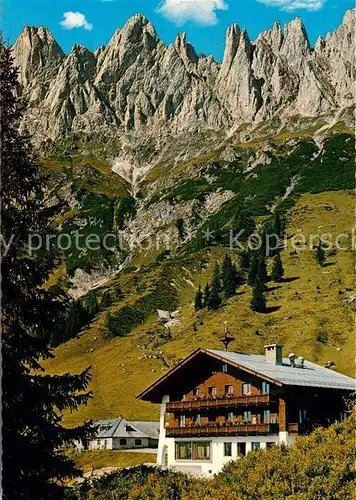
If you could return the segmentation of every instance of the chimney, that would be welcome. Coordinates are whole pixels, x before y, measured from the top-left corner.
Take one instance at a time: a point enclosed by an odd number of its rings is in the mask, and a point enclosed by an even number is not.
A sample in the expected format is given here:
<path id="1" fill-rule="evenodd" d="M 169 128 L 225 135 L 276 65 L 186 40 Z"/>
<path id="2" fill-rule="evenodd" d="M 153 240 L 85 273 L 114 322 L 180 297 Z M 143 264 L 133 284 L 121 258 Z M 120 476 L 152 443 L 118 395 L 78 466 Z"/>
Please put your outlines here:
<path id="1" fill-rule="evenodd" d="M 282 352 L 283 346 L 280 344 L 272 344 L 264 346 L 265 350 L 265 354 L 266 362 L 276 365 L 282 365 Z"/>

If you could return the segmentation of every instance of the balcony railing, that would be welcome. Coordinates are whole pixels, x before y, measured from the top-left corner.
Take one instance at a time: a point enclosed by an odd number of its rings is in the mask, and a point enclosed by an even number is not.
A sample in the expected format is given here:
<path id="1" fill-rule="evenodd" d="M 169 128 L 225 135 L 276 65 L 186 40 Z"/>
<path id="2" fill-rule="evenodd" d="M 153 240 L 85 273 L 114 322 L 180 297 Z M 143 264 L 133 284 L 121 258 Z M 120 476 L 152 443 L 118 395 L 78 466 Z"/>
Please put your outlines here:
<path id="1" fill-rule="evenodd" d="M 267 405 L 277 400 L 269 394 L 263 395 L 251 395 L 235 397 L 220 397 L 205 399 L 199 399 L 186 401 L 166 402 L 166 412 L 185 411 L 190 411 L 215 408 L 225 408 L 241 406 L 258 405 Z"/>
<path id="2" fill-rule="evenodd" d="M 192 436 L 196 437 L 211 436 L 227 436 L 250 435 L 265 435 L 278 433 L 278 424 L 265 424 L 262 423 L 258 424 L 249 424 L 227 425 L 213 425 L 191 426 L 180 427 L 172 426 L 166 426 L 166 437 L 188 437 Z"/>

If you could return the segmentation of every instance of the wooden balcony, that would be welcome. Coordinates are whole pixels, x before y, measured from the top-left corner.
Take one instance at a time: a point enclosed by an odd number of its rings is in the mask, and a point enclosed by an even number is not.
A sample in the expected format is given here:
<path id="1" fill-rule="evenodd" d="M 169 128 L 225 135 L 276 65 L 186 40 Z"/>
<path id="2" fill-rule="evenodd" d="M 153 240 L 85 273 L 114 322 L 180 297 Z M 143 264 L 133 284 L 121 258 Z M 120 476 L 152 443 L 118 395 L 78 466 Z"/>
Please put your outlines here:
<path id="1" fill-rule="evenodd" d="M 249 424 L 227 425 L 213 425 L 191 426 L 180 427 L 166 426 L 166 437 L 195 437 L 218 436 L 260 435 L 278 434 L 278 424 L 265 424 L 261 423 L 259 424 Z"/>
<path id="2" fill-rule="evenodd" d="M 246 396 L 232 397 L 220 397 L 205 399 L 199 399 L 186 401 L 166 402 L 166 412 L 195 411 L 204 409 L 223 408 L 228 408 L 241 406 L 264 405 L 268 405 L 277 399 L 269 394 L 263 395 Z"/>

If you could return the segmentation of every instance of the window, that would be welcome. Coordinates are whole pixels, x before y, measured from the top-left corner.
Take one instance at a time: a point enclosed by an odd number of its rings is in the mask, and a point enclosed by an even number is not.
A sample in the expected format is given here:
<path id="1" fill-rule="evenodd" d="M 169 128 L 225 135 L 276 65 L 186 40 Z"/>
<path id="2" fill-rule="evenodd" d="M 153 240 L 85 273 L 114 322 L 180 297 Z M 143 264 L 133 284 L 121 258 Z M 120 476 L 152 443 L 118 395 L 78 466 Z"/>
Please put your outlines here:
<path id="1" fill-rule="evenodd" d="M 120 445 L 125 446 L 127 444 L 127 440 L 125 438 L 121 438 L 119 442 Z"/>
<path id="2" fill-rule="evenodd" d="M 304 424 L 302 423 L 306 420 L 307 412 L 308 411 L 300 409 L 298 412 L 298 423 L 300 424 Z"/>
<path id="3" fill-rule="evenodd" d="M 215 396 L 216 394 L 216 387 L 209 387 L 208 390 L 208 394 L 211 396 Z"/>
<path id="4" fill-rule="evenodd" d="M 242 442 L 238 443 L 237 444 L 237 454 L 239 457 L 247 455 L 246 454 L 246 443 Z"/>
<path id="5" fill-rule="evenodd" d="M 232 412 L 228 412 L 227 417 L 227 421 L 232 422 L 234 418 L 234 413 Z"/>
<path id="6" fill-rule="evenodd" d="M 175 447 L 175 458 L 178 460 L 190 460 L 192 457 L 192 443 L 190 442 L 176 442 Z"/>
<path id="7" fill-rule="evenodd" d="M 340 421 L 343 421 L 348 418 L 348 413 L 346 412 L 340 412 Z"/>
<path id="8" fill-rule="evenodd" d="M 135 446 L 141 446 L 142 444 L 142 440 L 140 439 L 135 439 Z"/>
<path id="9" fill-rule="evenodd" d="M 260 443 L 258 442 L 252 442 L 252 450 L 259 450 L 260 448 Z"/>
<path id="10" fill-rule="evenodd" d="M 228 371 L 228 366 L 227 364 L 223 364 L 222 367 L 222 371 L 223 373 L 227 373 Z"/>
<path id="11" fill-rule="evenodd" d="M 195 388 L 193 391 L 193 396 L 199 396 L 200 394 L 200 388 L 198 387 L 199 388 Z"/>
<path id="12" fill-rule="evenodd" d="M 197 442 L 193 443 L 193 459 L 196 460 L 210 460 L 210 442 Z"/>
<path id="13" fill-rule="evenodd" d="M 200 425 L 201 420 L 200 419 L 200 414 L 197 414 L 195 418 L 195 423 L 199 425 Z"/>
<path id="14" fill-rule="evenodd" d="M 224 445 L 224 456 L 227 457 L 231 457 L 232 455 L 232 443 L 230 442 L 225 442 Z"/>
<path id="15" fill-rule="evenodd" d="M 275 444 L 274 442 L 267 442 L 266 444 L 266 448 L 268 449 L 272 448 Z"/>
<path id="16" fill-rule="evenodd" d="M 186 419 L 185 415 L 180 415 L 179 418 L 179 426 L 181 427 L 185 427 Z"/>
<path id="17" fill-rule="evenodd" d="M 225 394 L 233 394 L 233 386 L 231 385 L 226 385 L 225 388 Z"/>
<path id="18" fill-rule="evenodd" d="M 242 386 L 242 394 L 245 395 L 250 395 L 251 393 L 251 384 L 249 383 L 244 383 Z"/>
<path id="19" fill-rule="evenodd" d="M 270 392 L 270 384 L 268 382 L 262 381 L 261 388 L 261 394 L 269 394 Z"/>
<path id="20" fill-rule="evenodd" d="M 208 420 L 210 421 L 208 422 L 215 422 L 216 420 L 216 415 L 214 414 L 209 414 Z"/>
<path id="21" fill-rule="evenodd" d="M 246 423 L 250 423 L 251 421 L 251 411 L 244 411 L 243 416 L 243 421 Z"/>
<path id="22" fill-rule="evenodd" d="M 210 460 L 210 442 L 176 442 L 175 449 L 175 456 L 176 460 Z"/>
<path id="23" fill-rule="evenodd" d="M 269 424 L 270 422 L 270 410 L 264 410 L 263 415 L 263 423 L 265 424 Z"/>

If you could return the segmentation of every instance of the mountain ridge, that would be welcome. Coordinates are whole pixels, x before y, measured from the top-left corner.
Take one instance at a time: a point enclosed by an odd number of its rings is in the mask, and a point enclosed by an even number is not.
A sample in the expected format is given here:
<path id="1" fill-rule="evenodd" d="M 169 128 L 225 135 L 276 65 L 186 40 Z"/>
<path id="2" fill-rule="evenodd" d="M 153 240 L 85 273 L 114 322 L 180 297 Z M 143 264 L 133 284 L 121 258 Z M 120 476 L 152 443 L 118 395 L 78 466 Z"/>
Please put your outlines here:
<path id="1" fill-rule="evenodd" d="M 302 21 L 299 17 L 285 25 L 284 29 L 276 22 L 271 29 L 263 31 L 254 42 L 250 41 L 247 31 L 234 24 L 227 30 L 224 57 L 220 64 L 212 56 L 198 55 L 183 33 L 178 34 L 173 44 L 167 46 L 160 40 L 152 23 L 139 13 L 129 19 L 123 28 L 117 29 L 107 45 L 93 52 L 76 44 L 67 56 L 47 29 L 26 27 L 15 43 L 13 49 L 15 63 L 19 68 L 19 94 L 28 102 L 23 122 L 38 142 L 73 133 L 96 133 L 112 135 L 160 136 L 169 133 L 174 135 L 187 132 L 217 130 L 230 133 L 245 123 L 257 124 L 276 119 L 286 122 L 292 117 L 323 117 L 332 122 L 353 105 L 352 83 L 355 76 L 352 36 L 354 29 L 354 9 L 346 12 L 342 25 L 324 38 L 319 37 L 313 49 Z M 345 121 L 350 125 L 353 119 L 346 113 Z"/>

